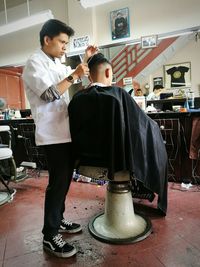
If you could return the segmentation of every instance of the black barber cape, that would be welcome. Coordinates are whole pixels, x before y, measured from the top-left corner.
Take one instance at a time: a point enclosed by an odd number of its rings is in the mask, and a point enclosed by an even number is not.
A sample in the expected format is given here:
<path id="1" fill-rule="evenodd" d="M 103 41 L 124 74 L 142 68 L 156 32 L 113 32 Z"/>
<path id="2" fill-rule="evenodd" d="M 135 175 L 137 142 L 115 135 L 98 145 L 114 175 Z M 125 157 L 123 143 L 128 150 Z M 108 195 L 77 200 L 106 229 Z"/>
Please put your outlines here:
<path id="1" fill-rule="evenodd" d="M 165 147 L 161 133 L 157 124 L 143 112 L 131 96 L 125 90 L 118 87 L 105 87 L 93 86 L 75 94 L 69 105 L 69 112 L 70 128 L 75 156 L 79 161 L 79 165 L 104 167 L 108 167 L 108 178 L 113 179 L 115 172 L 123 170 L 129 170 L 138 180 L 142 182 L 145 187 L 158 194 L 158 207 L 165 215 L 167 208 L 167 156 Z"/>

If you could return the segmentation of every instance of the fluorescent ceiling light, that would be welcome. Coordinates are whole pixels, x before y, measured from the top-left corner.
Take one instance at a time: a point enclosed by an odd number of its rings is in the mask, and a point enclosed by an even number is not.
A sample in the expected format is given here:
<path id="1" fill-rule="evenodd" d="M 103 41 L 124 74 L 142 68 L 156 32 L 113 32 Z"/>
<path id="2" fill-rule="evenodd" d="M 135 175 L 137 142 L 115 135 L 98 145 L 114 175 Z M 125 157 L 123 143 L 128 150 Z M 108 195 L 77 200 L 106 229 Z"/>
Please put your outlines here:
<path id="1" fill-rule="evenodd" d="M 92 7 L 99 5 L 109 3 L 107 2 L 116 1 L 114 0 L 80 0 L 81 5 L 85 8 Z"/>
<path id="2" fill-rule="evenodd" d="M 53 14 L 52 14 L 51 10 L 48 10 L 32 15 L 26 17 L 15 21 L 4 25 L 0 26 L 0 36 L 1 36 L 14 32 L 31 27 L 45 22 L 50 19 L 54 18 Z"/>
<path id="3" fill-rule="evenodd" d="M 193 34 L 199 31 L 189 31 L 187 32 L 182 32 L 174 34 L 170 34 L 172 35 L 158 37 L 158 40 L 162 40 L 163 39 L 177 37 L 185 35 Z"/>
<path id="4" fill-rule="evenodd" d="M 129 46 L 134 45 L 141 43 L 141 40 L 136 39 L 136 40 L 131 41 L 126 43 L 125 46 Z"/>

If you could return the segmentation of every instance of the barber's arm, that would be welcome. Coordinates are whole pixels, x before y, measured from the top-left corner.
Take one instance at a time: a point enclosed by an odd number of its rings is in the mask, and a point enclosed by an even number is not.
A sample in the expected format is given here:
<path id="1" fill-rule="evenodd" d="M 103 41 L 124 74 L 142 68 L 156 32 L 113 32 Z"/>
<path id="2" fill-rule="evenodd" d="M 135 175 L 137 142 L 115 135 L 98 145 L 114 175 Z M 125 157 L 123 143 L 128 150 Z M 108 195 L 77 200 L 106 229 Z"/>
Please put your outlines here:
<path id="1" fill-rule="evenodd" d="M 55 100 L 60 98 L 60 97 L 65 91 L 69 89 L 69 88 L 74 82 L 76 80 L 84 76 L 89 74 L 89 69 L 86 63 L 82 63 L 78 65 L 74 72 L 56 85 L 53 85 L 48 88 L 44 91 L 40 97 L 40 98 L 46 102 L 51 102 Z"/>
<path id="2" fill-rule="evenodd" d="M 58 83 L 56 87 L 60 94 L 61 96 L 74 82 L 74 81 L 86 75 L 87 77 L 89 74 L 89 69 L 87 63 L 88 58 L 89 58 L 95 54 L 96 54 L 98 50 L 97 46 L 93 45 L 91 45 L 86 48 L 84 58 L 82 63 L 78 65 L 74 72 L 59 83 Z"/>
<path id="3" fill-rule="evenodd" d="M 87 63 L 87 61 L 90 57 L 98 52 L 98 50 L 97 46 L 91 45 L 86 48 L 84 58 L 82 63 L 78 65 L 74 72 L 56 85 L 54 85 L 50 86 L 47 90 L 45 90 L 41 96 L 41 99 L 47 102 L 51 102 L 55 100 L 60 98 L 60 94 L 61 95 L 66 92 L 65 91 L 69 89 L 69 87 L 73 84 L 75 80 L 79 79 L 86 75 L 87 77 L 89 74 L 89 69 Z"/>
<path id="4" fill-rule="evenodd" d="M 82 63 L 78 65 L 74 72 L 59 83 L 58 83 L 56 87 L 60 94 L 61 96 L 74 82 L 74 81 L 78 79 L 83 77 L 84 76 L 89 74 L 89 69 L 87 63 Z"/>

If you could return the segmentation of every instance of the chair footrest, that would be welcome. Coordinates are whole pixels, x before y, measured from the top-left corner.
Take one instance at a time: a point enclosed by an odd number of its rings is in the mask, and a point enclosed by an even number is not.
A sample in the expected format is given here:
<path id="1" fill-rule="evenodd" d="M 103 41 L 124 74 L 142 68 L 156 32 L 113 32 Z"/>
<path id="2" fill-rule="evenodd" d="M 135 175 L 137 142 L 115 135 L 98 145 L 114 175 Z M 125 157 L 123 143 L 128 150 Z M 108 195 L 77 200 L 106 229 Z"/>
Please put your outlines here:
<path id="1" fill-rule="evenodd" d="M 35 169 L 36 169 L 36 163 L 34 162 L 29 162 L 23 161 L 20 165 L 20 166 L 25 167 L 29 167 Z"/>
<path id="2" fill-rule="evenodd" d="M 5 148 L 9 146 L 5 144 L 0 144 L 0 148 Z"/>
<path id="3" fill-rule="evenodd" d="M 17 177 L 12 181 L 16 183 L 23 181 L 28 178 L 28 175 L 25 173 L 20 173 L 22 174 L 18 174 Z"/>

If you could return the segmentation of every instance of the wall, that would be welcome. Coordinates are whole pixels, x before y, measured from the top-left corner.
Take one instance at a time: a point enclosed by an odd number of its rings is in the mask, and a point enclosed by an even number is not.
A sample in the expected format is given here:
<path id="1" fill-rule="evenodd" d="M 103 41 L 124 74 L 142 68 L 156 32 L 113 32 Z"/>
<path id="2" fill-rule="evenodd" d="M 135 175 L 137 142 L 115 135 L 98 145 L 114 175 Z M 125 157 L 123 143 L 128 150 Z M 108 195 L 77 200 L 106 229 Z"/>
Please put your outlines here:
<path id="1" fill-rule="evenodd" d="M 130 15 L 130 31 L 131 35 L 129 39 L 137 39 L 144 35 L 166 33 L 200 25 L 200 18 L 199 14 L 200 6 L 200 0 L 194 0 L 146 0 L 119 0 L 94 8 L 85 9 L 81 7 L 77 0 L 59 0 L 55 1 L 47 0 L 35 0 L 30 2 L 30 9 L 32 14 L 42 10 L 51 9 L 55 17 L 68 23 L 74 28 L 77 36 L 90 35 L 92 44 L 93 42 L 100 46 L 105 45 L 110 45 L 127 39 L 119 39 L 119 41 L 112 41 L 110 27 L 110 11 L 116 10 L 121 8 L 128 7 Z M 41 25 L 30 28 L 29 30 L 24 30 L 11 34 L 0 37 L 0 66 L 24 64 L 28 58 L 39 45 L 39 32 Z M 196 89 L 200 83 L 197 73 L 198 65 L 197 57 L 193 55 L 192 62 L 192 71 L 194 70 L 195 74 L 192 73 L 192 82 Z M 191 56 L 191 52 L 189 48 L 186 52 L 178 56 L 170 61 L 181 62 Z M 20 16 L 19 6 L 9 12 L 15 16 Z M 194 49 L 193 44 L 192 49 Z M 24 8 L 23 15 L 24 17 Z"/>
<path id="2" fill-rule="evenodd" d="M 0 66 L 15 65 L 20 65 L 25 63 L 27 59 L 34 51 L 39 45 L 39 32 L 42 25 L 39 25 L 23 30 L 17 32 L 2 36 L 0 38 L 1 43 L 0 48 Z M 66 22 L 68 21 L 68 17 L 67 0 L 59 0 L 55 1 L 47 0 L 39 1 L 41 0 L 35 0 L 30 2 L 30 10 L 31 14 L 33 14 L 47 9 L 51 10 L 55 18 L 59 19 Z M 13 16 L 16 19 L 20 17 L 20 15 L 24 17 L 25 6 L 21 5 L 20 7 L 16 7 L 9 11 L 10 14 L 13 14 Z M 0 14 L 0 17 L 2 17 L 2 14 Z"/>
<path id="3" fill-rule="evenodd" d="M 24 88 L 21 76 L 21 74 L 16 71 L 12 71 L 7 69 L 0 69 L 0 96 L 4 98 L 8 106 L 12 109 L 24 109 L 25 107 L 25 99 Z"/>
<path id="4" fill-rule="evenodd" d="M 85 9 L 81 7 L 77 0 L 59 0 L 55 1 L 47 0 L 35 0 L 30 2 L 30 9 L 32 13 L 47 9 L 51 9 L 55 17 L 68 23 L 76 30 L 76 36 L 91 35 L 91 43 L 95 43 L 100 46 L 115 43 L 111 40 L 110 23 L 110 11 L 116 10 L 121 8 L 128 7 L 130 15 L 130 25 L 131 37 L 128 39 L 137 39 L 144 35 L 164 33 L 191 27 L 200 25 L 200 15 L 199 17 L 200 4 L 200 0 L 150 0 L 122 0 L 124 1 L 119 0 L 94 8 Z M 37 26 L 26 30 L 0 37 L 1 41 L 0 52 L 0 66 L 19 64 L 24 63 L 28 57 L 35 49 L 39 45 L 38 40 L 39 31 L 41 26 Z M 15 16 L 20 16 L 19 6 L 18 7 L 9 12 Z M 24 7 L 23 9 L 23 17 L 24 15 Z M 124 39 L 120 39 L 120 41 L 124 41 Z"/>
<path id="5" fill-rule="evenodd" d="M 112 41 L 110 27 L 110 11 L 116 10 L 121 8 L 128 7 L 130 15 L 130 31 L 131 35 L 129 39 L 137 39 L 143 36 L 151 34 L 158 34 L 170 32 L 188 28 L 200 25 L 200 15 L 199 17 L 200 4 L 200 0 L 150 0 L 152 1 L 146 0 L 117 0 L 108 4 L 86 9 L 82 8 L 78 2 L 74 0 L 68 0 L 69 10 L 69 23 L 77 30 L 76 33 L 77 36 L 90 34 L 94 42 L 98 45 L 109 45 L 121 41 L 128 40 L 126 39 L 121 39 L 118 41 Z"/>

